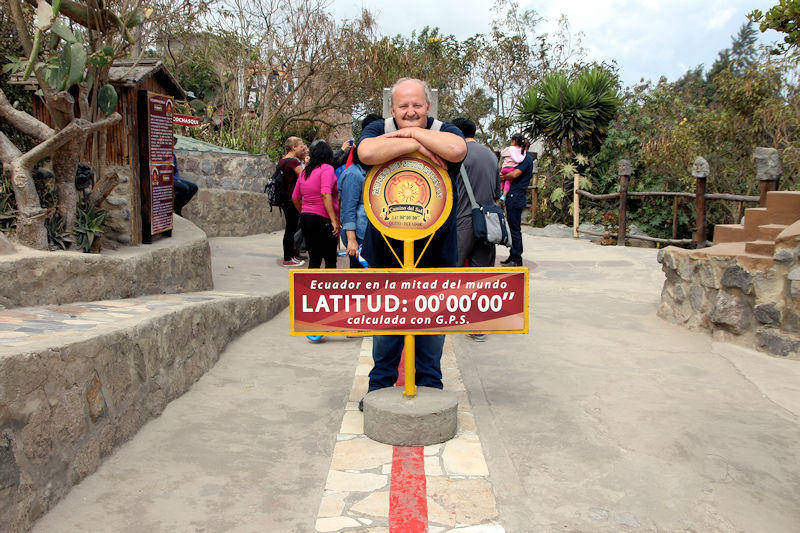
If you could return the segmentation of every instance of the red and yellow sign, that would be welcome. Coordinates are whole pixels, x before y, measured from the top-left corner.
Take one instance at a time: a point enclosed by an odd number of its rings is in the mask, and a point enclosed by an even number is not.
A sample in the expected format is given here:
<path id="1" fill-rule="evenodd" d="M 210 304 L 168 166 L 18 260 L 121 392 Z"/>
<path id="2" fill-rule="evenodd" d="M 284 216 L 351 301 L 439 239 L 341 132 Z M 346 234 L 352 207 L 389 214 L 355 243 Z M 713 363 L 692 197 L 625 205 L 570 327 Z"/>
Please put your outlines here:
<path id="1" fill-rule="evenodd" d="M 405 241 L 416 240 L 434 233 L 446 220 L 453 205 L 453 193 L 451 183 L 446 169 L 437 166 L 419 153 L 415 152 L 380 165 L 374 166 L 367 177 L 364 188 L 364 204 L 368 218 L 377 229 L 389 237 Z"/>
<path id="2" fill-rule="evenodd" d="M 315 334 L 433 334 L 456 333 L 527 333 L 529 329 L 528 305 L 529 269 L 521 268 L 463 268 L 407 270 L 389 269 L 317 270 L 290 270 L 290 331 L 292 335 Z"/>

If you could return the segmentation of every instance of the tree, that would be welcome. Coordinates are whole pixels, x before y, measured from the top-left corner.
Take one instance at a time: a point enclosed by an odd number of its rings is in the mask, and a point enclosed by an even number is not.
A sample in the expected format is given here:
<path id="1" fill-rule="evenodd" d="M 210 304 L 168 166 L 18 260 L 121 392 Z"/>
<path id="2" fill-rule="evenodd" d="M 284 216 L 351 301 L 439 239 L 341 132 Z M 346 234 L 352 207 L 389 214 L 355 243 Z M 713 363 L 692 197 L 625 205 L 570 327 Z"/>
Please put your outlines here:
<path id="1" fill-rule="evenodd" d="M 778 44 L 771 49 L 772 53 L 777 55 L 796 50 L 800 40 L 800 0 L 778 0 L 780 1 L 765 13 L 757 9 L 748 14 L 748 18 L 752 21 L 760 24 L 759 28 L 763 32 L 771 29 L 784 34 L 784 42 Z"/>
<path id="2" fill-rule="evenodd" d="M 472 73 L 472 87 L 486 87 L 486 95 L 492 98 L 495 106 L 484 123 L 477 123 L 485 138 L 496 144 L 504 143 L 517 125 L 514 117 L 515 109 L 520 97 L 532 86 L 536 85 L 549 71 L 572 71 L 584 56 L 580 34 L 572 35 L 567 19 L 563 16 L 558 20 L 554 33 L 548 34 L 539 30 L 544 20 L 535 10 L 522 10 L 518 2 L 511 0 L 495 0 L 493 11 L 498 15 L 492 20 L 490 32 L 475 36 L 478 45 L 476 66 Z"/>
<path id="3" fill-rule="evenodd" d="M 22 72 L 23 81 L 33 74 L 39 87 L 37 93 L 43 100 L 53 122 L 52 128 L 11 104 L 4 93 L 0 91 L 0 116 L 18 130 L 41 142 L 24 153 L 4 134 L 0 133 L 0 160 L 10 177 L 18 212 L 17 237 L 23 244 L 42 249 L 47 248 L 47 235 L 44 224 L 45 212 L 42 208 L 31 173 L 36 164 L 49 156 L 52 162 L 58 200 L 57 211 L 68 234 L 73 234 L 77 199 L 74 183 L 76 169 L 89 134 L 102 133 L 93 141 L 93 150 L 104 160 L 104 131 L 122 118 L 115 111 L 117 96 L 113 87 L 107 84 L 108 70 L 115 56 L 134 40 L 129 31 L 145 19 L 143 12 L 136 3 L 122 15 L 93 1 L 83 3 L 67 0 L 51 5 L 44 0 L 6 0 L 25 57 L 20 57 L 4 67 L 7 71 Z M 75 116 L 75 98 L 76 94 L 79 114 Z M 30 12 L 36 7 L 35 18 Z"/>

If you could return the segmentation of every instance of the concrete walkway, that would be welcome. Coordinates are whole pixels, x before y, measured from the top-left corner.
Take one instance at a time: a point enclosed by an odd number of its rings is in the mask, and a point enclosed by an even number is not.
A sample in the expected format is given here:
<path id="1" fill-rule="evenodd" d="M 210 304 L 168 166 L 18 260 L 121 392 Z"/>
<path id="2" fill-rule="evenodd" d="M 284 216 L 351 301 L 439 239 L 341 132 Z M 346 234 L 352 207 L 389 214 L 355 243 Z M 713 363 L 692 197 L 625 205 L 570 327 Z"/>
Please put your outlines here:
<path id="1" fill-rule="evenodd" d="M 505 531 L 796 531 L 800 520 L 800 364 L 713 340 L 662 321 L 654 315 L 663 278 L 653 250 L 596 246 L 586 242 L 525 236 L 525 263 L 532 267 L 532 334 L 493 336 L 480 345 L 463 336 L 451 336 L 474 415 Z M 360 339 L 333 338 L 321 346 L 288 336 L 288 317 L 285 313 L 231 343 L 216 365 L 189 392 L 172 403 L 36 524 L 36 531 L 312 531 L 357 363 Z M 286 282 L 286 270 L 279 267 L 280 234 L 239 239 L 213 239 L 215 290 L 245 292 Z"/>

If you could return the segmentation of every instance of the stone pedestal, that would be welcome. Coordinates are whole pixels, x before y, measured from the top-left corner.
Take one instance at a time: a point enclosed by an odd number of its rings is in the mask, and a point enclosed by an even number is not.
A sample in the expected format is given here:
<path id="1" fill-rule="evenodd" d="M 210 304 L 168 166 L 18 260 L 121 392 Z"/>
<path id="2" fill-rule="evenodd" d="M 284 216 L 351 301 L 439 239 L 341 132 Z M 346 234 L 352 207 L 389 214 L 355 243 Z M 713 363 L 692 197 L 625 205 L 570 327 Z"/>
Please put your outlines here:
<path id="1" fill-rule="evenodd" d="M 454 437 L 457 429 L 457 411 L 458 401 L 455 394 L 430 387 L 418 387 L 418 395 L 414 398 L 403 397 L 403 387 L 389 387 L 371 392 L 364 397 L 364 432 L 369 438 L 386 444 L 404 446 L 423 446 L 441 443 Z"/>

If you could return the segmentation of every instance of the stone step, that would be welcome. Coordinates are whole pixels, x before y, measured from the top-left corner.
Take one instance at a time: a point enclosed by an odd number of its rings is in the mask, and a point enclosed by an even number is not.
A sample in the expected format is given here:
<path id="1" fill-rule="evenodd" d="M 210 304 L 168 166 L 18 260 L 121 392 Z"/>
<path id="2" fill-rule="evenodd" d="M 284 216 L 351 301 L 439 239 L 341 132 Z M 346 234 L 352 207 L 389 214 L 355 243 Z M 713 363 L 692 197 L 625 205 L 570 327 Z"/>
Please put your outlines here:
<path id="1" fill-rule="evenodd" d="M 744 226 L 740 224 L 718 224 L 714 226 L 713 241 L 715 244 L 733 242 L 743 242 L 745 239 Z"/>
<path id="2" fill-rule="evenodd" d="M 759 233 L 759 226 L 777 222 L 773 222 L 770 218 L 767 208 L 745 208 L 744 237 L 743 241 L 748 241 L 757 240 Z"/>
<path id="3" fill-rule="evenodd" d="M 800 219 L 800 191 L 771 191 L 767 193 L 766 206 L 769 211 L 773 213 L 796 214 L 795 220 Z"/>
<path id="4" fill-rule="evenodd" d="M 774 252 L 775 243 L 772 241 L 758 240 L 753 241 L 745 243 L 745 251 L 748 253 L 767 256 L 772 256 Z"/>
<path id="5" fill-rule="evenodd" d="M 800 220 L 800 214 L 793 212 L 775 212 L 769 211 L 769 224 L 779 224 L 788 226 L 799 220 Z"/>
<path id="6" fill-rule="evenodd" d="M 780 224 L 768 224 L 759 226 L 759 231 L 758 240 L 769 241 L 775 241 L 775 238 L 788 226 Z"/>

